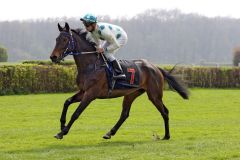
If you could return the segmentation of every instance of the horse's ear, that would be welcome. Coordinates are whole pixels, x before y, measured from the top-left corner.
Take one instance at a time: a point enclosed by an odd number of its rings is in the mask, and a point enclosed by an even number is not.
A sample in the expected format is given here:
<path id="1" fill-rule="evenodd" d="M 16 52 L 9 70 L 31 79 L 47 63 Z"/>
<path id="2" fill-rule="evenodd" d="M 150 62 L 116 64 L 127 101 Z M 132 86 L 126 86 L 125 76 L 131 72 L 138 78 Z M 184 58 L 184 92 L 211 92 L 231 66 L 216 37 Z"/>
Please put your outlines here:
<path id="1" fill-rule="evenodd" d="M 58 28 L 60 32 L 64 30 L 63 29 L 58 22 Z"/>
<path id="2" fill-rule="evenodd" d="M 65 24 L 65 28 L 67 32 L 69 32 L 70 28 L 68 23 L 66 21 Z"/>

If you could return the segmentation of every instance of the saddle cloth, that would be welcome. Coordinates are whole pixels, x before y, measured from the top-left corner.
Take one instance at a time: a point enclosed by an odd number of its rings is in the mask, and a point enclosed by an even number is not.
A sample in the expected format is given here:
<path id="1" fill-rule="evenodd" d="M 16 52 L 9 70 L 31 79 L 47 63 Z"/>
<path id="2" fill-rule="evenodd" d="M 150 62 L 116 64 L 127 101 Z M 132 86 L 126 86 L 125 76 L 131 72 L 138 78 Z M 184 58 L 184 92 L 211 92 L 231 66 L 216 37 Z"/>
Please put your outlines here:
<path id="1" fill-rule="evenodd" d="M 117 79 L 113 88 L 113 78 L 114 70 L 111 63 L 108 63 L 108 66 L 110 67 L 106 67 L 107 76 L 109 88 L 114 89 L 124 89 L 135 88 L 139 87 L 140 80 L 139 73 L 139 68 L 133 61 L 129 60 L 119 60 L 121 66 L 125 75 L 126 75 L 126 79 Z"/>

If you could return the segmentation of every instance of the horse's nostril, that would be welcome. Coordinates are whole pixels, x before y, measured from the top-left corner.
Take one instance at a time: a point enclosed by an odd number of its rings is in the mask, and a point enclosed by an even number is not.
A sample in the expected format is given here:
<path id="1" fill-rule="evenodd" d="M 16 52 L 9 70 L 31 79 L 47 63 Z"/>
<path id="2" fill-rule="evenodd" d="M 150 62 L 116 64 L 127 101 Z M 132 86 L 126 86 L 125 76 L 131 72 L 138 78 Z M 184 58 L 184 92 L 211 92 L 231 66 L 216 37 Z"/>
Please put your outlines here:
<path id="1" fill-rule="evenodd" d="M 55 60 L 53 59 L 57 59 L 57 56 L 50 56 L 50 59 Z"/>

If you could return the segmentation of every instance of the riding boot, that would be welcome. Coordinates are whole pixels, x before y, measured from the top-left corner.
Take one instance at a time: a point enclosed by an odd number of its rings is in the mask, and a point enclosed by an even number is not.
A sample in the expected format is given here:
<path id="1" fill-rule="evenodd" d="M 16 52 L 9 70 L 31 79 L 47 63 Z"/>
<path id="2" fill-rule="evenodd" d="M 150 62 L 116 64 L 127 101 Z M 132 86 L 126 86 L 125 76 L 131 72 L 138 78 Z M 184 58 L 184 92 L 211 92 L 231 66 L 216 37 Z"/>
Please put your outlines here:
<path id="1" fill-rule="evenodd" d="M 117 61 L 119 60 L 114 59 L 116 60 L 112 61 L 112 63 L 114 70 L 117 75 L 113 75 L 115 76 L 112 78 L 119 79 L 126 79 L 126 75 L 124 74 L 121 66 L 119 62 Z"/>

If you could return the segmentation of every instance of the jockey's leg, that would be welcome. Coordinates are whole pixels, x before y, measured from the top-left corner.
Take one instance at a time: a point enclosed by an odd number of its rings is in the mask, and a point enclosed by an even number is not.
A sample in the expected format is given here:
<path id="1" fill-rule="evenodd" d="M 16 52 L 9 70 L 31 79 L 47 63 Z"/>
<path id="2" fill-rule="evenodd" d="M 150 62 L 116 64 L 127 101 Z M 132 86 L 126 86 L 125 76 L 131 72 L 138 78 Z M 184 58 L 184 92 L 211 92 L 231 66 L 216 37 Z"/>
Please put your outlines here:
<path id="1" fill-rule="evenodd" d="M 112 65 L 114 69 L 115 73 L 117 73 L 117 75 L 114 75 L 114 78 L 119 79 L 126 79 L 126 75 L 125 75 L 119 62 L 116 58 L 115 60 L 111 61 Z"/>
<path id="2" fill-rule="evenodd" d="M 113 52 L 105 52 L 104 54 L 109 62 L 112 63 L 113 68 L 115 72 L 118 75 L 114 75 L 114 78 L 117 79 L 126 79 L 126 75 L 125 75 L 119 62 L 114 56 L 114 54 L 120 49 L 118 49 Z M 119 39 L 117 39 L 118 42 L 121 47 L 122 47 L 126 44 L 128 39 L 126 34 L 125 32 L 123 33 L 122 34 Z M 107 42 L 105 42 L 102 46 L 103 48 L 107 48 L 110 44 Z"/>
<path id="3" fill-rule="evenodd" d="M 125 79 L 126 77 L 126 76 L 123 72 L 122 68 L 118 60 L 114 57 L 113 53 L 110 53 L 106 52 L 105 55 L 108 60 L 112 65 L 114 70 L 117 75 L 114 75 L 114 78 L 119 79 Z"/>

